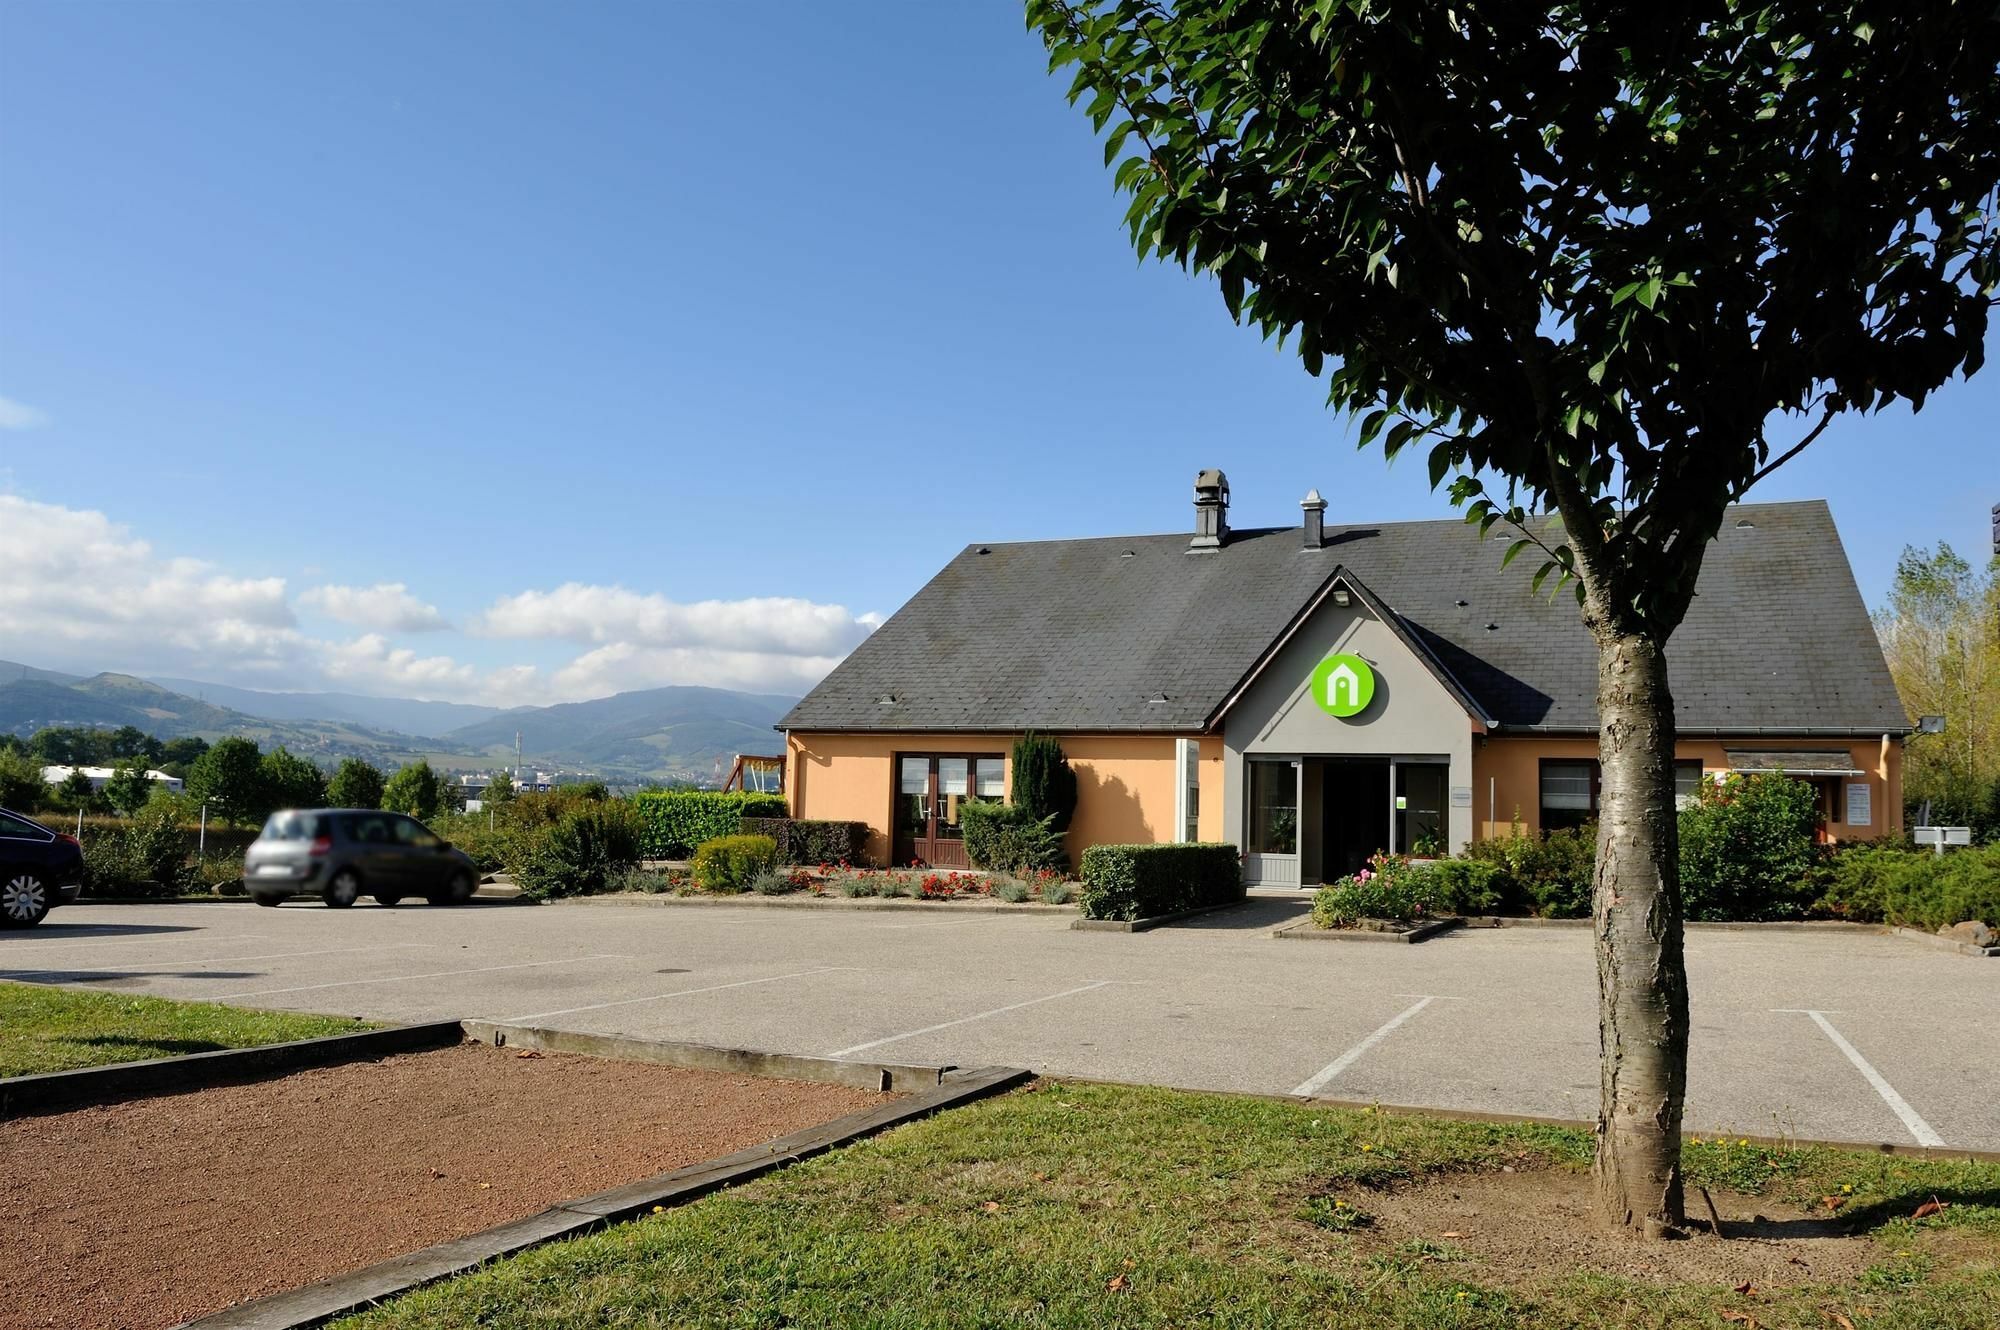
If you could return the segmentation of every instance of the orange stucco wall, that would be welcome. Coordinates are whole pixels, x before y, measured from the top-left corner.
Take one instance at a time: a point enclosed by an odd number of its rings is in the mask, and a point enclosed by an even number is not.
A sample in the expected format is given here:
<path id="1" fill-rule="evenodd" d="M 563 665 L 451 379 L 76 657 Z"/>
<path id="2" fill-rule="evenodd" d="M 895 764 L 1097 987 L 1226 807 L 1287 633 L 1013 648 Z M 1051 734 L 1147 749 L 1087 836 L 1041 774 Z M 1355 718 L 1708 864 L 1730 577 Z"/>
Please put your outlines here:
<path id="1" fill-rule="evenodd" d="M 1473 744 L 1475 836 L 1482 839 L 1506 834 L 1515 820 L 1527 831 L 1539 831 L 1540 763 L 1543 759 L 1597 759 L 1598 749 L 1595 739 L 1495 738 Z M 1864 772 L 1871 790 L 1872 822 L 1866 828 L 1835 821 L 1826 826 L 1829 839 L 1839 841 L 1872 839 L 1902 831 L 1901 744 L 1893 739 L 1858 740 L 1849 743 L 1761 738 L 1725 741 L 1682 741 L 1675 746 L 1677 759 L 1701 759 L 1705 775 L 1729 769 L 1724 746 L 1822 750 L 1847 756 Z"/>
<path id="2" fill-rule="evenodd" d="M 866 853 L 873 862 L 887 862 L 893 803 L 894 758 L 897 753 L 1009 754 L 1016 736 L 928 734 L 798 734 L 789 735 L 787 784 L 793 817 L 861 821 L 871 828 Z M 1072 856 L 1098 843 L 1144 843 L 1176 839 L 1176 735 L 1057 735 L 1078 778 L 1078 805 L 1068 840 Z M 1223 744 L 1219 735 L 1200 739 L 1199 833 L 1204 840 L 1222 839 Z"/>

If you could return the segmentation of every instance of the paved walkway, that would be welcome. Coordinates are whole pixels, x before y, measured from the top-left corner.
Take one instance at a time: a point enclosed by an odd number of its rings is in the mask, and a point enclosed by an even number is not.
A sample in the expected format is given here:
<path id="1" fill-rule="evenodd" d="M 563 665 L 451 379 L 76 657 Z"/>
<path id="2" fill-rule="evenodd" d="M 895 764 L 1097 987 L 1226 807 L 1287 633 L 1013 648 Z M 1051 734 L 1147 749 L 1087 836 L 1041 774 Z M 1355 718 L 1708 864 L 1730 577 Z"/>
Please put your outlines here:
<path id="1" fill-rule="evenodd" d="M 332 911 L 308 902 L 271 910 L 244 904 L 66 907 L 32 933 L 0 936 L 0 977 L 400 1020 L 478 1017 L 780 1051 L 911 1062 L 1000 1063 L 1113 1080 L 1581 1118 L 1594 1116 L 1597 1088 L 1594 963 L 1587 929 L 1461 931 L 1418 946 L 1277 942 L 1268 931 L 1306 908 L 1301 898 L 1272 899 L 1139 935 L 1073 932 L 1062 917 L 581 903 Z M 2000 1149 L 2000 1070 L 1992 1042 L 2000 1023 L 2000 962 L 1951 955 L 1902 939 L 1854 932 L 1694 931 L 1687 940 L 1693 1004 L 1689 1129 Z"/>

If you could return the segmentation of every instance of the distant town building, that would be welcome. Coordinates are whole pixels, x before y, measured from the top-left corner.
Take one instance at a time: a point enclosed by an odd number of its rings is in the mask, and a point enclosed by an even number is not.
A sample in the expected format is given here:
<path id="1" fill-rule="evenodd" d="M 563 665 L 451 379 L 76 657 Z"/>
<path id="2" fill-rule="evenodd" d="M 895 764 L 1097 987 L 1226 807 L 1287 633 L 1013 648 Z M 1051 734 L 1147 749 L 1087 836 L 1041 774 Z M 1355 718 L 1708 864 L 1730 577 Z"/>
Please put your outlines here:
<path id="1" fill-rule="evenodd" d="M 112 767 L 90 766 L 74 767 L 66 765 L 49 765 L 41 768 L 41 775 L 45 782 L 52 786 L 60 785 L 76 771 L 81 771 L 90 782 L 94 791 L 100 792 L 116 772 Z M 176 794 L 184 791 L 184 780 L 159 770 L 147 770 L 148 779 Z"/>

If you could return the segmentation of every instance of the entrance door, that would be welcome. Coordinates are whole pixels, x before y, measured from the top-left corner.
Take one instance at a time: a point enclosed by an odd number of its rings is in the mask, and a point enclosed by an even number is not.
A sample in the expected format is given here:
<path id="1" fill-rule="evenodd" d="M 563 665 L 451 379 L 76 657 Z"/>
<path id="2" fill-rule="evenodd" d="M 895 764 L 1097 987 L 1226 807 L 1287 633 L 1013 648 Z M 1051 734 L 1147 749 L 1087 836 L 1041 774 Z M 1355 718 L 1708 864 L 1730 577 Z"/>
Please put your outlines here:
<path id="1" fill-rule="evenodd" d="M 965 802 L 1000 799 L 1004 793 L 1004 760 L 997 756 L 904 754 L 897 759 L 897 790 L 892 855 L 897 866 L 914 863 L 943 868 L 969 867 L 963 843 L 959 812 Z"/>
<path id="2" fill-rule="evenodd" d="M 1321 833 L 1322 837 L 1322 879 L 1328 883 L 1361 870 L 1373 854 L 1389 849 L 1390 763 L 1382 760 L 1326 760 L 1322 777 Z"/>

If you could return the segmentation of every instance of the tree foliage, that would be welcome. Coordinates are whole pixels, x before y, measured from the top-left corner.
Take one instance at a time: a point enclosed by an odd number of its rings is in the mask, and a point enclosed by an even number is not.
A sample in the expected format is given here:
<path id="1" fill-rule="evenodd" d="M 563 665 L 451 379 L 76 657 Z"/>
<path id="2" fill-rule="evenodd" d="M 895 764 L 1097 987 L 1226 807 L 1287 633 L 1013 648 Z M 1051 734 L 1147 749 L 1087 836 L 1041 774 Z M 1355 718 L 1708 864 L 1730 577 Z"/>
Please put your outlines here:
<path id="1" fill-rule="evenodd" d="M 237 824 L 260 820 L 269 810 L 261 753 L 257 744 L 251 740 L 233 737 L 219 740 L 193 763 L 186 779 L 186 791 L 191 798 L 207 805 L 212 815 Z"/>
<path id="2" fill-rule="evenodd" d="M 436 817 L 445 807 L 445 794 L 442 780 L 425 759 L 399 768 L 388 780 L 383 791 L 382 807 L 390 811 L 406 813 L 422 820 Z"/>
<path id="3" fill-rule="evenodd" d="M 1059 835 L 1067 830 L 1077 805 L 1077 779 L 1058 741 L 1049 736 L 1030 731 L 1017 740 L 1012 751 L 1011 801 L 1035 821 L 1050 820 L 1051 829 Z"/>
<path id="4" fill-rule="evenodd" d="M 332 807 L 363 809 L 377 809 L 381 807 L 385 788 L 384 774 L 371 763 L 359 758 L 349 758 L 342 761 L 328 785 L 327 798 Z"/>
<path id="5" fill-rule="evenodd" d="M 1430 475 L 1483 524 L 1510 519 L 1521 530 L 1507 557 L 1536 548 L 1542 579 L 1580 574 L 1588 618 L 1662 642 L 1681 619 L 1723 508 L 1841 412 L 1923 400 L 1950 376 L 1979 369 L 1996 281 L 1995 188 L 2000 169 L 2000 22 L 1990 6 L 1932 3 L 1471 4 L 1324 0 L 1028 0 L 1028 16 L 1103 132 L 1136 250 L 1215 275 L 1231 315 L 1293 344 L 1311 374 L 1330 372 L 1329 403 L 1361 417 L 1360 444 L 1427 451 Z M 1774 414 L 1800 414 L 1815 423 L 1789 450 L 1769 433 Z M 1538 507 L 1560 513 L 1559 531 L 1530 521 Z"/>
<path id="6" fill-rule="evenodd" d="M 154 783 L 143 760 L 132 760 L 119 764 L 104 786 L 103 795 L 112 808 L 124 815 L 131 816 L 141 810 L 149 801 Z"/>
<path id="7" fill-rule="evenodd" d="M 2000 836 L 2000 558 L 1980 572 L 1942 541 L 1935 550 L 1906 547 L 1900 557 L 1888 601 L 1876 617 L 1876 626 L 1896 687 L 1913 721 L 1926 714 L 1944 717 L 1943 734 L 1911 736 L 1905 748 L 1904 799 L 1913 825 L 1927 808 L 1931 825 L 1972 825 L 1985 837 Z"/>
<path id="8" fill-rule="evenodd" d="M 264 795 L 268 809 L 321 807 L 326 804 L 328 789 L 326 775 L 314 764 L 280 746 L 262 758 L 261 771 Z"/>

